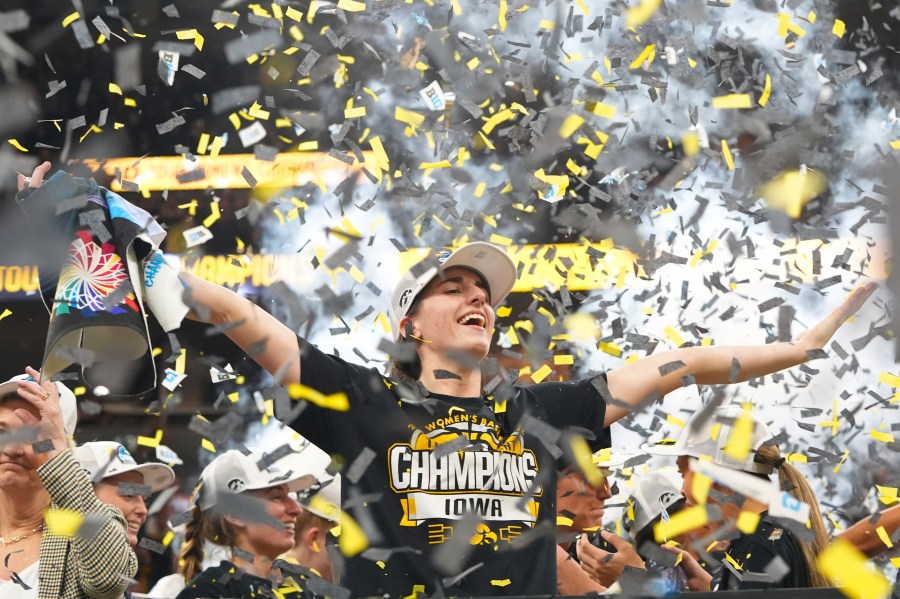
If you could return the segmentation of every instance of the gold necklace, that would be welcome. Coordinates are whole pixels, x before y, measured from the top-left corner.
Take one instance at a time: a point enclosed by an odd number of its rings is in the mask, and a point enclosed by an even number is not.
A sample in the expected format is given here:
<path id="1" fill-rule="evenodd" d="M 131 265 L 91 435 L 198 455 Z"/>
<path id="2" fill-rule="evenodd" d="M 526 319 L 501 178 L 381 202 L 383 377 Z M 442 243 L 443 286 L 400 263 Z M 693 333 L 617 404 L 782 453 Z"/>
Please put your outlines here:
<path id="1" fill-rule="evenodd" d="M 7 541 L 4 537 L 0 537 L 0 544 L 6 546 L 20 541 L 30 536 L 43 528 L 43 523 L 41 525 L 24 534 L 17 535 L 8 540 Z"/>

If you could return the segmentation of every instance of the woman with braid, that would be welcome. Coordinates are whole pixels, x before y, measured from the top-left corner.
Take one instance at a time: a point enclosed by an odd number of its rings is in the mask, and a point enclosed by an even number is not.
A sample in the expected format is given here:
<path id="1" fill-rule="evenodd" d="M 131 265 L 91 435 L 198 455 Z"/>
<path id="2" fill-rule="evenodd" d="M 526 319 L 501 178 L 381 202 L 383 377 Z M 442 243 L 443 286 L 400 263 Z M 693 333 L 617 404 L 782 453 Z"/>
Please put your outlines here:
<path id="1" fill-rule="evenodd" d="M 277 576 L 275 565 L 278 556 L 293 547 L 296 517 L 301 513 L 300 505 L 290 496 L 291 492 L 304 489 L 311 483 L 309 476 L 290 471 L 280 472 L 275 465 L 261 469 L 259 465 L 264 458 L 263 454 L 252 452 L 248 455 L 232 450 L 219 455 L 203 471 L 191 520 L 187 523 L 179 567 L 187 583 L 176 599 L 211 598 L 276 597 L 276 590 L 282 596 L 298 597 L 308 595 L 296 580 L 290 579 L 280 587 L 273 579 Z M 232 558 L 201 571 L 204 555 L 203 546 L 206 541 L 230 548 Z"/>

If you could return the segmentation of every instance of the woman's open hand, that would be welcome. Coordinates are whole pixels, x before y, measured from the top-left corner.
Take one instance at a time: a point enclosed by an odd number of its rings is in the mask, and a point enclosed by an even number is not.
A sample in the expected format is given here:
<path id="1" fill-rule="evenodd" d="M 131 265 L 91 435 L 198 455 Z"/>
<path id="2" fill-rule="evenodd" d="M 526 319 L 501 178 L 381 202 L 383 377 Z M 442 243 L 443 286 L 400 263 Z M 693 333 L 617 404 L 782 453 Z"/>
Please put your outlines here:
<path id="1" fill-rule="evenodd" d="M 26 425 L 38 429 L 38 443 L 48 440 L 52 443 L 53 447 L 47 451 L 37 453 L 30 451 L 25 453 L 35 470 L 54 457 L 68 446 L 68 442 L 61 410 L 57 383 L 47 380 L 40 383 L 40 372 L 27 366 L 26 372 L 33 380 L 18 380 L 18 396 L 33 406 L 34 411 L 20 408 L 15 411 L 16 416 Z"/>
<path id="2" fill-rule="evenodd" d="M 795 342 L 801 345 L 806 350 L 823 349 L 843 323 L 856 313 L 865 303 L 878 287 L 877 283 L 871 282 L 856 289 L 845 299 L 843 303 L 833 310 L 830 314 L 817 324 L 800 335 Z"/>

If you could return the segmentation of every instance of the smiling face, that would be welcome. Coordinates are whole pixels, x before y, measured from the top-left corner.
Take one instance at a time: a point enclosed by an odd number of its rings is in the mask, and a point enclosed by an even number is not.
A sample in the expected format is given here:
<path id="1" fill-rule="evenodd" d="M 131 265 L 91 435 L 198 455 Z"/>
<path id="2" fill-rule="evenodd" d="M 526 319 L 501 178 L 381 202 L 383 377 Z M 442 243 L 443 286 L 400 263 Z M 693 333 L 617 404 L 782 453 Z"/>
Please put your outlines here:
<path id="1" fill-rule="evenodd" d="M 145 484 L 143 475 L 133 471 L 123 473 L 105 478 L 94 485 L 96 496 L 103 502 L 118 508 L 123 513 L 127 526 L 126 534 L 130 544 L 135 547 L 138 542 L 138 533 L 147 518 L 147 510 L 145 501 L 142 496 L 127 496 L 120 494 L 119 483 Z"/>
<path id="2" fill-rule="evenodd" d="M 595 528 L 601 525 L 605 507 L 605 501 L 611 497 L 610 488 L 606 477 L 599 486 L 593 486 L 586 482 L 582 473 L 577 471 L 560 474 L 558 479 L 557 488 L 557 510 L 559 515 L 571 519 L 573 524 L 566 526 L 557 526 L 574 531 L 582 531 Z"/>
<path id="3" fill-rule="evenodd" d="M 291 549 L 294 545 L 296 518 L 301 513 L 302 509 L 297 501 L 290 497 L 287 485 L 245 492 L 263 500 L 267 514 L 283 523 L 285 528 L 277 530 L 271 526 L 256 522 L 245 523 L 244 527 L 239 530 L 236 545 L 252 553 L 274 560 L 279 555 Z"/>
<path id="4" fill-rule="evenodd" d="M 26 443 L 12 443 L 0 446 L 0 489 L 6 488 L 23 489 L 31 487 L 42 488 L 42 483 L 36 471 L 31 465 L 28 458 L 33 456 L 31 445 Z M 21 409 L 30 412 L 36 419 L 38 415 L 37 410 L 25 400 L 14 395 L 0 400 L 0 432 L 8 434 L 17 431 L 23 427 L 21 419 L 15 414 L 15 410 Z"/>
<path id="5" fill-rule="evenodd" d="M 401 330 L 405 330 L 407 321 L 411 323 L 414 337 L 426 341 L 418 346 L 421 359 L 437 357 L 439 363 L 445 360 L 448 351 L 462 351 L 478 358 L 486 357 L 490 347 L 495 317 L 490 302 L 488 287 L 483 278 L 472 270 L 462 267 L 451 267 L 434 278 L 417 297 L 417 308 L 413 314 L 401 320 Z"/>

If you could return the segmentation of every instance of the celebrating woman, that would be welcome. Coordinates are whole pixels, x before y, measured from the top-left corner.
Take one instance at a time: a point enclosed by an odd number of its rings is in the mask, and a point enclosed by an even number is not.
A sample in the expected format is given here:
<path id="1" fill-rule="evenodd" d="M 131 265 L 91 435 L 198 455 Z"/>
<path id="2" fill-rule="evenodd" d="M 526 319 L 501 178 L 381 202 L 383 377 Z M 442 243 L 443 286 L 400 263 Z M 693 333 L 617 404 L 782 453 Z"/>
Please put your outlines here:
<path id="1" fill-rule="evenodd" d="M 74 395 L 60 384 L 48 381 L 38 383 L 41 374 L 27 367 L 27 376 L 21 376 L 0 385 L 0 429 L 4 437 L 0 443 L 0 597 L 54 599 L 118 599 L 124 594 L 137 570 L 137 561 L 127 539 L 125 522 L 119 509 L 97 500 L 89 478 L 72 455 L 68 440 L 74 430 L 76 409 Z M 60 522 L 67 512 L 82 524 L 75 530 Z M 29 429 L 37 431 L 37 438 L 29 437 Z"/>
<path id="2" fill-rule="evenodd" d="M 115 442 L 96 441 L 85 443 L 74 450 L 74 455 L 93 482 L 95 493 L 100 500 L 116 507 L 123 513 L 127 524 L 127 535 L 131 546 L 138 546 L 138 532 L 146 520 L 148 514 L 145 499 L 145 493 L 155 493 L 172 485 L 175 481 L 174 471 L 167 465 L 159 463 L 150 463 L 138 464 L 124 446 Z"/>
<path id="3" fill-rule="evenodd" d="M 277 557 L 294 546 L 295 521 L 301 512 L 300 506 L 289 494 L 309 486 L 308 475 L 289 471 L 281 472 L 260 468 L 258 464 L 265 456 L 259 453 L 244 454 L 232 449 L 218 456 L 203 470 L 197 503 L 193 506 L 192 519 L 187 523 L 180 561 L 180 570 L 187 584 L 176 599 L 270 597 L 276 586 L 272 579 L 279 574 L 272 569 Z M 232 558 L 200 572 L 204 542 L 213 542 L 231 549 Z M 290 590 L 298 594 L 304 593 L 298 586 Z"/>
<path id="4" fill-rule="evenodd" d="M 220 326 L 224 333 L 281 383 L 288 384 L 293 397 L 310 403 L 291 426 L 330 454 L 340 455 L 349 463 L 361 455 L 369 456 L 354 485 L 345 484 L 341 491 L 346 510 L 351 497 L 378 497 L 377 501 L 352 501 L 352 512 L 368 526 L 365 532 L 380 559 L 370 559 L 365 552 L 348 556 L 343 583 L 356 595 L 405 596 L 415 592 L 433 593 L 443 589 L 453 595 L 550 594 L 557 592 L 555 534 L 556 458 L 566 452 L 581 454 L 588 450 L 571 439 L 570 428 L 583 430 L 593 451 L 608 443 L 607 426 L 691 380 L 699 384 L 722 384 L 765 375 L 808 361 L 810 351 L 823 348 L 840 325 L 866 301 L 876 287 L 871 284 L 855 291 L 837 310 L 794 342 L 752 346 L 688 347 L 649 356 L 592 378 L 568 383 L 549 382 L 528 386 L 511 385 L 498 376 L 484 382 L 481 365 L 489 351 L 494 331 L 495 312 L 515 284 L 517 267 L 502 248 L 477 241 L 419 264 L 403 275 L 390 297 L 389 315 L 398 345 L 397 372 L 416 384 L 410 385 L 318 350 L 270 314 L 234 292 L 187 274 L 183 275 L 192 307 L 191 318 Z M 37 171 L 30 184 L 45 174 Z"/>

